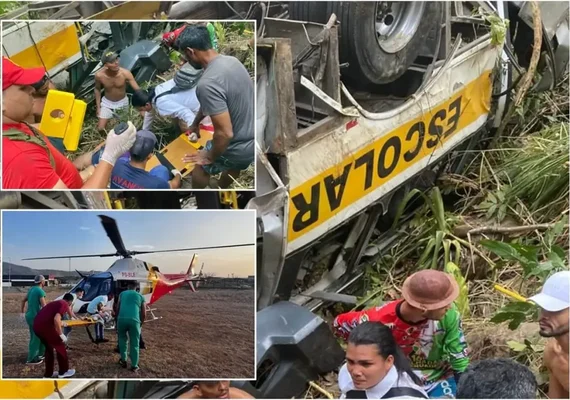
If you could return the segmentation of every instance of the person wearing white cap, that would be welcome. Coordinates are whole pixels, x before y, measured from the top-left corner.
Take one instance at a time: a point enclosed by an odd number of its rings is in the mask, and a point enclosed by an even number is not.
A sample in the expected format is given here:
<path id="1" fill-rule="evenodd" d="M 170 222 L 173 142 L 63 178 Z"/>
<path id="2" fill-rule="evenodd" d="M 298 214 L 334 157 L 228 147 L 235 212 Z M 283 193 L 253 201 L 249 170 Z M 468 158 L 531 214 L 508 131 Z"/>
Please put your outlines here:
<path id="1" fill-rule="evenodd" d="M 539 324 L 540 328 L 539 334 L 549 339 L 544 351 L 544 363 L 549 373 L 549 386 L 548 397 L 554 399 L 569 399 L 569 325 L 570 295 L 570 271 L 561 271 L 550 276 L 545 282 L 541 292 L 529 299 L 541 308 Z"/>

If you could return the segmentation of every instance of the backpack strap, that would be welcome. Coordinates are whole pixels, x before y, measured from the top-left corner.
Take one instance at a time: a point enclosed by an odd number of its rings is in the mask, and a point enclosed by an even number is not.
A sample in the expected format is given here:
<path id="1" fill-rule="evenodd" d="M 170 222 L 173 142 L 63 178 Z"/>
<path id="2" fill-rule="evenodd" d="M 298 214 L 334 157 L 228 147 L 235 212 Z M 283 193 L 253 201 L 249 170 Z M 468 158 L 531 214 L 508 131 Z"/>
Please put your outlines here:
<path id="1" fill-rule="evenodd" d="M 152 97 L 152 101 L 155 105 L 157 100 L 158 99 L 163 96 L 180 92 L 184 90 L 189 90 L 187 89 L 183 89 L 177 86 L 174 86 L 174 87 L 167 91 L 161 93 L 157 96 Z"/>
<path id="2" fill-rule="evenodd" d="M 22 141 L 35 144 L 41 146 L 46 150 L 49 157 L 52 168 L 56 168 L 55 160 L 50 150 L 42 136 L 36 129 L 29 124 L 25 123 L 28 127 L 32 133 L 32 135 L 29 135 L 15 128 L 11 128 L 7 130 L 2 132 L 3 137 L 7 137 L 10 141 Z"/>
<path id="3" fill-rule="evenodd" d="M 407 396 L 415 398 L 428 398 L 421 392 L 415 389 L 408 387 L 393 387 L 381 398 L 384 399 L 398 397 Z"/>

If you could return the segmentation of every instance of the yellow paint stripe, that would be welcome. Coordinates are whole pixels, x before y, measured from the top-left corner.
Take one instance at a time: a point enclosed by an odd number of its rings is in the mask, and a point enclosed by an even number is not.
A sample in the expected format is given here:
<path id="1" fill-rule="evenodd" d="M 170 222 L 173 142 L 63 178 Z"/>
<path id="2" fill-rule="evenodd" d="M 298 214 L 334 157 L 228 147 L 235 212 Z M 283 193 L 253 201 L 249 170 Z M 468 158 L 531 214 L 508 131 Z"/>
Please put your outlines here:
<path id="1" fill-rule="evenodd" d="M 22 67 L 27 68 L 31 68 L 45 66 L 48 71 L 80 52 L 80 46 L 75 26 L 71 24 L 69 27 L 58 32 L 42 40 L 18 53 L 10 55 L 10 59 Z M 28 35 L 28 31 L 22 30 L 22 34 Z"/>
<path id="2" fill-rule="evenodd" d="M 457 133 L 489 111 L 492 85 L 490 77 L 491 71 L 487 71 L 444 102 L 431 108 L 431 110 L 419 117 L 406 123 L 346 158 L 341 162 L 291 190 L 290 213 L 288 232 L 288 242 L 295 240 L 324 223 L 334 215 L 373 191 L 405 170 L 425 158 L 430 156 L 436 148 L 441 146 Z M 439 145 L 434 146 L 436 136 L 430 135 L 430 124 L 440 126 L 444 135 L 455 125 L 454 131 L 439 141 Z M 419 141 L 419 133 L 416 129 L 419 125 L 423 126 L 425 132 L 421 148 L 417 149 Z M 380 153 L 384 168 L 382 173 L 378 172 Z M 397 146 L 400 146 L 398 159 L 394 160 Z M 404 159 L 406 153 L 415 155 Z M 455 112 L 459 117 L 454 125 Z M 311 209 L 307 204 L 318 206 Z M 339 197 L 336 202 L 330 200 Z M 339 191 L 343 187 L 342 196 Z"/>

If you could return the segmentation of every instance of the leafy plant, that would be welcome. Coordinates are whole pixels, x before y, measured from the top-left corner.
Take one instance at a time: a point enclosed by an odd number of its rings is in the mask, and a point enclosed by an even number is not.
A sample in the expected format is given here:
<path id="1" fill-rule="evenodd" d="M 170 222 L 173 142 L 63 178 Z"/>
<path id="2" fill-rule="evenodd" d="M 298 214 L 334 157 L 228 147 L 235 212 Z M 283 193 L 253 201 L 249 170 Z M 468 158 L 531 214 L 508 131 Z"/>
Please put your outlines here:
<path id="1" fill-rule="evenodd" d="M 486 218 L 490 220 L 496 218 L 498 222 L 503 221 L 507 214 L 508 207 L 509 205 L 506 198 L 509 186 L 505 185 L 500 189 L 494 192 L 489 192 L 486 197 L 484 201 L 479 204 L 476 208 L 485 212 L 486 214 Z"/>
<path id="2" fill-rule="evenodd" d="M 522 147 L 513 151 L 509 151 L 497 166 L 497 173 L 503 183 L 509 185 L 508 196 L 503 200 L 514 207 L 518 201 L 522 201 L 526 206 L 535 219 L 551 220 L 557 217 L 568 208 L 570 170 L 568 166 L 568 149 L 570 145 L 568 128 L 567 123 L 558 123 L 524 138 Z"/>
<path id="3" fill-rule="evenodd" d="M 488 13 L 484 12 L 483 15 L 484 19 L 490 24 L 491 34 L 491 44 L 496 46 L 501 45 L 505 42 L 506 32 L 509 26 L 509 19 L 504 19 L 493 13 Z"/>
<path id="4" fill-rule="evenodd" d="M 523 271 L 523 278 L 526 279 L 536 275 L 542 282 L 552 273 L 565 269 L 565 251 L 560 247 L 556 245 L 552 245 L 550 249 L 544 250 L 541 246 L 531 245 L 524 245 L 516 243 L 510 243 L 492 240 L 481 240 L 480 244 L 505 261 L 518 262 Z M 539 261 L 539 255 L 543 252 L 544 261 Z"/>
<path id="5" fill-rule="evenodd" d="M 498 311 L 490 320 L 493 323 L 502 323 L 510 320 L 508 328 L 515 331 L 522 323 L 528 320 L 534 321 L 538 319 L 538 314 L 539 308 L 532 303 L 516 301 L 517 302 L 510 302 Z"/>
<path id="6" fill-rule="evenodd" d="M 445 267 L 443 271 L 452 275 L 456 281 L 459 287 L 459 297 L 454 301 L 463 319 L 468 316 L 470 307 L 469 306 L 468 289 L 466 280 L 462 274 L 460 269 L 457 265 L 452 262 L 448 262 Z"/>
<path id="7" fill-rule="evenodd" d="M 436 269 L 443 249 L 443 264 L 444 266 L 453 261 L 456 265 L 460 265 L 461 247 L 461 240 L 455 237 L 452 233 L 452 226 L 456 220 L 445 213 L 443 199 L 439 188 L 435 187 L 430 190 L 429 196 L 416 189 L 411 190 L 402 201 L 396 215 L 393 227 L 397 225 L 406 207 L 411 200 L 418 195 L 422 197 L 426 204 L 427 210 L 431 211 L 431 216 L 425 224 L 427 228 L 425 237 L 421 237 L 416 243 L 420 246 L 424 246 L 424 250 L 418 261 L 418 267 L 421 269 L 429 268 Z M 417 215 L 424 219 L 425 214 L 418 213 Z"/>

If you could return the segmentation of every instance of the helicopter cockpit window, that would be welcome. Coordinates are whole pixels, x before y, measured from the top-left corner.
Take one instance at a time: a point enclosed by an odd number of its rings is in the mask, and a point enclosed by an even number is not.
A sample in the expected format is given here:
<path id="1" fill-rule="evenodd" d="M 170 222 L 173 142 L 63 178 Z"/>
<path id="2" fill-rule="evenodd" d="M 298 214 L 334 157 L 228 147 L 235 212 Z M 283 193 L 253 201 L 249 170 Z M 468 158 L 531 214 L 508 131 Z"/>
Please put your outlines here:
<path id="1" fill-rule="evenodd" d="M 82 299 L 84 302 L 90 301 L 101 295 L 107 295 L 111 292 L 112 286 L 112 278 L 89 278 L 84 280 L 81 286 L 85 291 L 85 293 Z"/>

